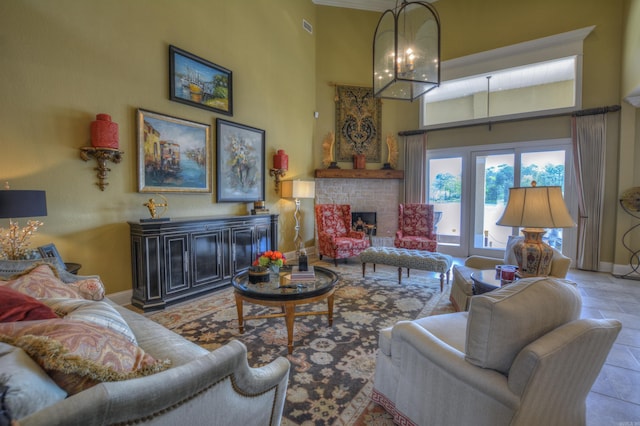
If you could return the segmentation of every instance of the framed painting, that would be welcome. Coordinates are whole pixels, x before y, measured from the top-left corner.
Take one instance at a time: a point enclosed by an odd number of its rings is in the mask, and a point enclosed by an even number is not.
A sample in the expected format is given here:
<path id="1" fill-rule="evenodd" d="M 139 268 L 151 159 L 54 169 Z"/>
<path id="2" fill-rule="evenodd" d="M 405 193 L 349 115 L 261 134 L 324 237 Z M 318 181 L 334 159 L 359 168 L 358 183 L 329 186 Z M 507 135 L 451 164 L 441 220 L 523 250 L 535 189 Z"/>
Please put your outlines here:
<path id="1" fill-rule="evenodd" d="M 211 126 L 204 124 L 165 115 L 149 111 L 138 109 L 137 114 L 138 172 L 139 181 L 138 186 L 138 192 L 178 192 L 211 193 Z"/>
<path id="2" fill-rule="evenodd" d="M 228 115 L 233 116 L 232 87 L 232 71 L 173 46 L 169 46 L 169 58 L 170 100 Z"/>
<path id="3" fill-rule="evenodd" d="M 44 258 L 55 258 L 60 265 L 64 265 L 64 263 L 57 249 L 53 243 L 38 247 L 38 251 L 41 257 Z"/>
<path id="4" fill-rule="evenodd" d="M 265 180 L 265 131 L 259 129 L 217 118 L 217 202 L 251 202 L 264 200 Z"/>

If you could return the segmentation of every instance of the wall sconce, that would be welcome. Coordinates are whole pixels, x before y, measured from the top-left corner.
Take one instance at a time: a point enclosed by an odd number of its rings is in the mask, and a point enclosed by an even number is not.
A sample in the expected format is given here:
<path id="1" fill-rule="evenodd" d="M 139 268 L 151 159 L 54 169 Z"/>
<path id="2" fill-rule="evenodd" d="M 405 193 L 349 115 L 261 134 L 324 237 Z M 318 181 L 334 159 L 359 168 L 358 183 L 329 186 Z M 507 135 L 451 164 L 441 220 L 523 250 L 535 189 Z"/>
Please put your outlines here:
<path id="1" fill-rule="evenodd" d="M 296 256 L 299 257 L 301 252 L 302 238 L 300 230 L 300 198 L 315 198 L 315 182 L 313 181 L 290 180 L 288 181 L 283 181 L 281 198 L 295 198 L 296 208 L 294 214 L 296 224 L 295 227 L 296 234 L 294 239 L 294 243 L 296 248 Z"/>
<path id="2" fill-rule="evenodd" d="M 285 176 L 288 169 L 288 155 L 282 150 L 278 150 L 276 154 L 273 155 L 273 168 L 270 168 L 269 175 L 275 178 L 275 191 L 279 193 L 279 187 L 281 178 Z"/>
<path id="3" fill-rule="evenodd" d="M 124 152 L 119 151 L 118 130 L 118 124 L 111 121 L 111 117 L 107 114 L 96 114 L 96 120 L 91 123 L 91 147 L 84 147 L 80 148 L 80 156 L 85 162 L 91 158 L 95 158 L 98 164 L 97 171 L 98 182 L 97 184 L 102 192 L 108 184 L 106 181 L 108 173 L 111 169 L 107 167 L 107 162 L 110 161 L 117 164 L 121 161 Z"/>

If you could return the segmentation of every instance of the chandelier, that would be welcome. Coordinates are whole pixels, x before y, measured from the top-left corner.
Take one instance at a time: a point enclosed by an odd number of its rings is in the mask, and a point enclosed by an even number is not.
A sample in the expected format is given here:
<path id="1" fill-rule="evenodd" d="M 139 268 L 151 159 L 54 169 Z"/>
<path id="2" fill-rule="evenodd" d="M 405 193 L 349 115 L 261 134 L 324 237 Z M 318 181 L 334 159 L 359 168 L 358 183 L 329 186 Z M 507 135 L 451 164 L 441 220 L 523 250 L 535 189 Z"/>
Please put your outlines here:
<path id="1" fill-rule="evenodd" d="M 412 101 L 436 87 L 440 84 L 440 22 L 437 12 L 430 4 L 418 1 L 410 2 L 404 0 L 400 6 L 385 11 L 380 18 L 374 35 L 373 52 L 373 91 L 375 97 L 405 100 Z"/>

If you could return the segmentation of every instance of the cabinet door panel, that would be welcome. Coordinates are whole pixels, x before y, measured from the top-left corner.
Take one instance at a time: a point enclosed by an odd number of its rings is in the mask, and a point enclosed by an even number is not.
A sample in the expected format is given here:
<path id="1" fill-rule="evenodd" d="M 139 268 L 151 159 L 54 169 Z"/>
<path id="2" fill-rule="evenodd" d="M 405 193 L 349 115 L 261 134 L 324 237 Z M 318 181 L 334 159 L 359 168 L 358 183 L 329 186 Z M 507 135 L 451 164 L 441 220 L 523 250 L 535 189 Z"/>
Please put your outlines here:
<path id="1" fill-rule="evenodd" d="M 248 227 L 246 228 L 238 228 L 232 230 L 232 242 L 233 264 L 234 274 L 246 269 L 251 265 L 255 257 L 254 240 L 254 227 Z"/>
<path id="2" fill-rule="evenodd" d="M 221 231 L 192 235 L 191 250 L 193 265 L 193 286 L 209 284 L 222 278 L 221 239 Z"/>
<path id="3" fill-rule="evenodd" d="M 189 256 L 187 244 L 188 240 L 186 235 L 170 236 L 165 238 L 165 245 L 166 251 L 165 255 L 166 267 L 166 276 L 167 278 L 165 290 L 167 295 L 171 295 L 177 292 L 185 291 L 189 289 L 188 270 L 188 258 Z"/>

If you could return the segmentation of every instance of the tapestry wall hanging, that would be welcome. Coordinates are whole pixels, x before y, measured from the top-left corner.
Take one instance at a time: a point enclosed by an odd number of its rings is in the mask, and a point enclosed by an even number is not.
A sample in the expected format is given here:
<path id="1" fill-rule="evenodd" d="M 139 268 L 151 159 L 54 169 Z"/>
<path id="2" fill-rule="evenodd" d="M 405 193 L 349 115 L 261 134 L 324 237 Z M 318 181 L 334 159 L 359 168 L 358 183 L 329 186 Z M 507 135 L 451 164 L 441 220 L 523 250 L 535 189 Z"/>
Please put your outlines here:
<path id="1" fill-rule="evenodd" d="M 344 86 L 336 86 L 336 115 L 335 119 L 336 127 L 335 135 L 336 143 L 336 161 L 352 161 L 354 154 L 364 154 L 367 161 L 381 163 L 381 99 L 373 97 L 373 89 L 364 87 Z"/>

